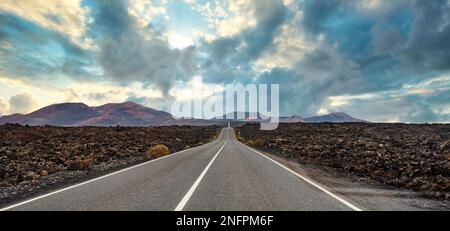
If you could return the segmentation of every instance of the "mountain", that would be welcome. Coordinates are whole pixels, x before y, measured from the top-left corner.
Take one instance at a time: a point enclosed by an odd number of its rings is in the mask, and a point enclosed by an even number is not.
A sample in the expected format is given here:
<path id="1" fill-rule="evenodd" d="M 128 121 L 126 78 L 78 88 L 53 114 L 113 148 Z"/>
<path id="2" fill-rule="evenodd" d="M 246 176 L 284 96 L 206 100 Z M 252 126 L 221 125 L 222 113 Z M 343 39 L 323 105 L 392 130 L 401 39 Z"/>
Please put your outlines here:
<path id="1" fill-rule="evenodd" d="M 316 116 L 307 118 L 304 119 L 304 122 L 311 123 L 319 123 L 326 122 L 337 123 L 356 122 L 366 122 L 366 121 L 354 118 L 351 116 L 345 113 L 341 112 L 336 112 L 338 113 L 333 113 L 325 115 L 320 116 Z"/>
<path id="2" fill-rule="evenodd" d="M 82 103 L 68 103 L 56 104 L 48 106 L 26 115 L 18 114 L 0 117 L 0 124 L 12 123 L 16 123 L 24 125 L 27 124 L 32 126 L 41 125 L 66 126 L 147 126 L 170 125 L 208 125 L 214 123 L 210 121 L 191 119 L 174 119 L 170 113 L 149 108 L 143 106 L 132 102 L 127 102 L 123 103 L 107 104 L 96 107 L 91 107 Z"/>
<path id="3" fill-rule="evenodd" d="M 237 121 L 235 120 L 244 121 L 259 121 L 268 119 L 268 116 L 258 112 L 246 112 L 234 111 L 236 112 L 231 112 L 218 117 L 217 116 L 217 120 L 230 120 Z M 242 117 L 245 119 L 238 119 L 238 117 Z M 226 119 L 228 118 L 233 118 L 231 119 Z"/>
<path id="4" fill-rule="evenodd" d="M 9 123 L 13 123 L 33 125 L 46 125 L 44 124 L 59 126 L 73 126 L 86 120 L 87 119 L 100 115 L 101 114 L 88 106 L 82 103 L 64 103 L 62 104 L 57 104 L 48 106 L 26 115 L 17 114 L 15 115 L 1 117 L 0 124 Z"/>
<path id="5" fill-rule="evenodd" d="M 270 119 L 265 115 L 255 112 L 233 112 L 225 115 L 221 118 L 208 120 L 196 119 L 176 119 L 169 113 L 150 108 L 131 102 L 123 103 L 111 103 L 95 107 L 91 107 L 83 103 L 66 103 L 50 105 L 28 114 L 15 114 L 0 117 L 0 125 L 8 123 L 15 123 L 25 125 L 37 126 L 42 125 L 65 126 L 122 126 L 136 126 L 143 127 L 147 126 L 178 125 L 185 125 L 200 126 L 217 124 L 218 125 L 225 125 L 232 120 L 233 124 L 258 123 L 265 122 Z M 310 123 L 333 122 L 333 123 L 356 122 L 367 122 L 362 120 L 354 118 L 341 112 L 326 115 L 303 118 L 296 115 L 289 117 L 279 117 L 279 123 L 299 123 L 303 122 Z M 237 119 L 239 115 L 243 115 L 246 119 Z M 226 119 L 226 115 L 231 115 L 233 119 Z"/>
<path id="6" fill-rule="evenodd" d="M 304 119 L 301 117 L 297 115 L 293 115 L 295 116 L 287 117 L 280 117 L 279 120 L 280 123 L 299 123 L 304 122 Z"/>
<path id="7" fill-rule="evenodd" d="M 22 114 L 16 113 L 18 114 L 7 115 L 0 117 L 0 124 L 11 123 L 16 123 L 20 122 L 20 120 L 25 116 Z"/>
<path id="8" fill-rule="evenodd" d="M 145 107 L 141 105 L 131 102 L 124 102 L 126 103 L 112 104 L 107 104 L 97 107 L 93 107 L 94 110 L 100 113 L 100 116 L 94 117 L 87 120 L 80 124 L 82 126 L 108 126 L 112 125 L 131 126 L 140 126 L 159 125 L 169 123 L 174 120 L 171 114 L 166 112 L 160 111 L 150 108 Z"/>

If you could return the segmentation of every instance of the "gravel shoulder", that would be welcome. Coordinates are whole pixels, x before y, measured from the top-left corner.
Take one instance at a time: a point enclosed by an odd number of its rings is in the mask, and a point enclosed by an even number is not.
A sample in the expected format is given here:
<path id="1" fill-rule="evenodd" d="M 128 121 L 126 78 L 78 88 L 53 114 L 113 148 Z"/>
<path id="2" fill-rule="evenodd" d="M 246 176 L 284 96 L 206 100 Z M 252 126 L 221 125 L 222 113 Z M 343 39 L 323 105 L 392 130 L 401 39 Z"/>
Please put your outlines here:
<path id="1" fill-rule="evenodd" d="M 329 169 L 327 170 L 317 166 L 311 165 L 303 165 L 293 160 L 286 159 L 279 156 L 262 152 L 264 154 L 298 173 L 311 179 L 320 184 L 325 186 L 331 191 L 361 206 L 361 209 L 369 211 L 446 211 L 450 210 L 450 201 L 446 200 L 437 200 L 424 197 L 422 193 L 411 190 L 400 189 L 380 184 L 369 184 L 357 178 L 350 178 Z"/>

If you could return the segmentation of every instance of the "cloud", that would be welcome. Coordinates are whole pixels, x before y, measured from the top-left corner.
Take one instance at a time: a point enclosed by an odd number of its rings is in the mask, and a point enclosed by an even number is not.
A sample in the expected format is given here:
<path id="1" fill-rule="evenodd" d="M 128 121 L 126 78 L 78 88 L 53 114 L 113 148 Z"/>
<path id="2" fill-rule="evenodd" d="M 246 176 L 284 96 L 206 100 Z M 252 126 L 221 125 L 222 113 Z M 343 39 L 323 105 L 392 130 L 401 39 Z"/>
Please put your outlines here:
<path id="1" fill-rule="evenodd" d="M 240 33 L 244 30 L 256 26 L 257 20 L 255 17 L 257 8 L 255 7 L 255 3 L 264 1 L 246 0 L 237 0 L 235 1 L 223 1 L 207 2 L 206 4 L 202 4 L 198 1 L 186 1 L 187 3 L 192 5 L 194 9 L 204 16 L 210 28 L 214 30 L 219 37 L 232 37 Z"/>
<path id="2" fill-rule="evenodd" d="M 159 89 L 166 95 L 175 81 L 190 79 L 194 73 L 194 66 L 192 62 L 195 54 L 195 47 L 188 47 L 182 50 L 176 49 L 171 49 L 167 41 L 156 31 L 149 27 L 143 28 L 139 28 L 135 19 L 129 15 L 126 2 L 122 1 L 97 1 L 98 8 L 94 16 L 95 21 L 94 24 L 98 34 L 95 40 L 99 42 L 100 50 L 98 56 L 100 64 L 105 72 L 105 77 L 109 78 L 113 81 L 126 84 L 135 81 L 139 81 L 147 85 L 153 85 Z"/>
<path id="3" fill-rule="evenodd" d="M 30 94 L 24 93 L 13 96 L 13 97 L 10 98 L 9 103 L 9 113 L 11 114 L 18 113 L 22 113 L 22 114 L 31 112 L 36 107 L 36 103 Z"/>
<path id="4" fill-rule="evenodd" d="M 417 103 L 411 107 L 410 108 L 407 112 L 400 117 L 400 120 L 415 123 L 423 123 L 431 121 L 438 122 L 449 122 L 450 120 L 450 114 L 441 114 L 433 110 L 431 106 L 429 104 Z"/>
<path id="5" fill-rule="evenodd" d="M 13 14 L 30 21 L 46 29 L 52 30 L 65 35 L 69 37 L 71 42 L 87 49 L 93 49 L 94 47 L 91 40 L 84 36 L 89 25 L 89 8 L 81 6 L 81 0 L 62 1 L 56 0 L 23 0 L 19 1 L 11 0 L 3 0 L 0 6 L 0 12 L 5 12 Z"/>
<path id="6" fill-rule="evenodd" d="M 325 30 L 327 25 L 328 21 L 331 20 L 334 15 L 337 14 L 344 9 L 344 5 L 338 0 L 308 0 L 299 3 L 303 9 L 304 15 L 303 22 L 303 26 L 309 31 L 316 34 L 321 32 Z"/>
<path id="7" fill-rule="evenodd" d="M 65 84 L 60 86 L 57 82 L 37 81 L 31 81 L 27 79 L 18 79 L 4 78 L 0 77 L 0 88 L 3 90 L 0 93 L 0 99 L 8 99 L 14 96 L 19 92 L 33 92 L 33 99 L 36 103 L 35 108 L 46 106 L 52 104 L 64 102 L 83 102 L 89 105 L 99 105 L 114 102 L 126 102 L 131 95 L 135 95 L 137 97 L 145 97 L 149 99 L 163 98 L 161 92 L 153 88 L 144 86 L 144 84 L 140 82 L 133 82 L 125 86 L 107 81 L 76 81 L 69 79 L 64 79 Z M 144 104 L 147 106 L 159 108 L 160 105 L 152 104 Z"/>
<path id="8" fill-rule="evenodd" d="M 406 39 L 404 35 L 397 28 L 393 27 L 386 29 L 382 29 L 382 24 L 378 24 L 373 27 L 371 31 L 373 39 L 373 49 L 375 55 L 394 54 L 398 52 L 405 45 Z"/>
<path id="9" fill-rule="evenodd" d="M 81 48 L 75 44 L 67 37 L 57 32 L 43 28 L 38 25 L 11 14 L 4 13 L 0 13 L 0 42 L 3 46 L 0 46 L 0 55 L 5 58 L 0 62 L 0 73 L 10 76 L 17 77 L 21 76 L 28 78 L 45 78 L 49 79 L 56 76 L 65 75 L 75 78 L 83 78 L 95 76 L 88 70 L 96 63 L 92 60 L 93 56 L 92 51 L 88 51 Z"/>
<path id="10" fill-rule="evenodd" d="M 4 115 L 8 113 L 8 105 L 4 103 L 2 103 L 4 102 L 0 100 L 0 116 Z"/>
<path id="11" fill-rule="evenodd" d="M 255 26 L 245 29 L 231 37 L 221 37 L 211 42 L 203 43 L 199 48 L 200 52 L 207 54 L 199 60 L 200 64 L 202 68 L 199 74 L 203 76 L 205 82 L 223 82 L 227 83 L 235 81 L 243 83 L 247 83 L 253 78 L 257 76 L 252 63 L 259 59 L 263 54 L 274 47 L 274 41 L 283 24 L 289 17 L 287 8 L 280 1 L 268 0 L 263 1 L 251 1 L 255 10 L 254 15 L 257 21 Z"/>
<path id="12" fill-rule="evenodd" d="M 287 23 L 283 24 L 279 33 L 274 39 L 273 44 L 273 49 L 270 49 L 263 53 L 261 57 L 257 61 L 257 65 L 264 70 L 269 70 L 275 68 L 292 68 L 294 64 L 303 58 L 305 54 L 310 52 L 317 48 L 317 41 L 312 41 L 306 37 L 306 34 L 303 28 L 298 27 L 298 25 L 301 21 L 301 17 L 300 13 L 296 13 Z"/>
<path id="13" fill-rule="evenodd" d="M 450 43 L 448 42 L 450 37 L 450 26 L 449 22 L 450 16 L 450 5 L 447 0 L 425 1 L 415 0 L 413 7 L 414 20 L 408 40 L 404 49 L 397 56 L 402 60 L 405 67 L 423 73 L 429 71 L 450 71 Z"/>
<path id="14" fill-rule="evenodd" d="M 362 85 L 361 78 L 361 73 L 358 65 L 350 60 L 343 59 L 337 50 L 324 44 L 310 53 L 305 54 L 304 58 L 297 62 L 291 69 L 281 68 L 277 68 L 273 69 L 269 72 L 265 72 L 257 79 L 256 83 L 261 83 L 280 84 L 280 109 L 285 114 L 299 114 L 307 116 L 317 114 L 326 98 L 331 95 L 355 91 L 355 87 Z"/>
<path id="15" fill-rule="evenodd" d="M 450 82 L 450 78 L 444 75 L 435 77 L 415 84 L 406 84 L 399 88 L 393 89 L 389 89 L 382 91 L 362 94 L 330 96 L 324 103 L 323 107 L 333 111 L 345 111 L 357 117 L 364 118 L 370 121 L 397 122 L 401 121 L 406 122 L 450 122 L 450 109 Z"/>
<path id="16" fill-rule="evenodd" d="M 152 23 L 155 19 L 159 17 L 165 20 L 169 20 L 170 18 L 167 13 L 167 1 L 142 0 L 129 0 L 128 7 L 128 13 L 137 21 L 138 27 L 145 27 Z"/>

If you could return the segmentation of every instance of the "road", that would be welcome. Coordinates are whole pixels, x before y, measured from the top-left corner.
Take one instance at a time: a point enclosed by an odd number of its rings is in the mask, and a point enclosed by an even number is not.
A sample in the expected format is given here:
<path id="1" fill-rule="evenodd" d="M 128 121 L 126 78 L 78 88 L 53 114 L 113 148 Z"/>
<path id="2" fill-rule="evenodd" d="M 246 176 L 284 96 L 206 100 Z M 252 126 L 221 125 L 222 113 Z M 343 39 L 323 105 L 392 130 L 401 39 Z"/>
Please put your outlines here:
<path id="1" fill-rule="evenodd" d="M 2 209 L 3 210 L 162 210 L 231 210 L 236 211 L 259 210 L 359 210 L 357 206 L 332 193 L 322 186 L 292 171 L 262 154 L 239 142 L 236 138 L 232 128 L 224 128 L 216 141 L 122 170 L 88 181 L 46 194 Z"/>

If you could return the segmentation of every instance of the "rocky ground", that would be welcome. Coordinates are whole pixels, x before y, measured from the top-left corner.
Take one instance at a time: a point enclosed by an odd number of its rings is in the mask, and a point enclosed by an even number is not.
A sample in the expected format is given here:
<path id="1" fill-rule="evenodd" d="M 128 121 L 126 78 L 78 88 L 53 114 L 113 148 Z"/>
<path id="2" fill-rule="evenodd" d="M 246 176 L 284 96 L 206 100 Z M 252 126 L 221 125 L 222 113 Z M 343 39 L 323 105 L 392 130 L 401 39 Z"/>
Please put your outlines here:
<path id="1" fill-rule="evenodd" d="M 427 125 L 385 124 L 357 123 L 335 124 L 328 123 L 316 124 L 281 124 L 277 130 L 271 131 L 259 131 L 259 125 L 246 125 L 236 129 L 238 139 L 249 145 L 262 150 L 288 159 L 292 159 L 302 164 L 318 166 L 328 171 L 337 172 L 345 176 L 371 183 L 401 188 L 412 189 L 419 192 L 424 196 L 446 200 L 450 199 L 450 125 Z"/>
<path id="2" fill-rule="evenodd" d="M 220 127 L 216 126 L 199 127 L 181 126 L 155 127 L 142 128 L 120 127 L 99 128 L 95 127 L 85 127 L 77 128 L 44 126 L 40 127 L 32 127 L 16 125 L 2 125 L 0 129 L 0 204 L 11 202 L 38 192 L 82 179 L 97 176 L 109 171 L 148 160 L 145 154 L 150 147 L 159 144 L 167 145 L 171 153 L 210 142 L 217 137 L 220 131 Z"/>

